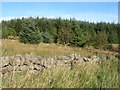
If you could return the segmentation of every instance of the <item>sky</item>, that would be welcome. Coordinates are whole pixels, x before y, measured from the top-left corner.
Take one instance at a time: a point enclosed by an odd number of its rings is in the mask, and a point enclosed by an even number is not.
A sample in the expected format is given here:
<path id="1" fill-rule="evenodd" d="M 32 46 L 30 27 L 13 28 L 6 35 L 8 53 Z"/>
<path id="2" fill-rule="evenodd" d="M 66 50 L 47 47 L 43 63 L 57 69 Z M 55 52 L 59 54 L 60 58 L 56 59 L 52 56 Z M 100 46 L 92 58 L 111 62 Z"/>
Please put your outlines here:
<path id="1" fill-rule="evenodd" d="M 56 18 L 60 17 L 63 18 L 67 18 L 67 19 L 75 17 L 73 18 L 76 18 L 78 20 L 94 22 L 101 22 L 99 21 L 106 22 L 118 22 L 118 3 L 116 2 L 2 2 L 2 16 L 1 20 L 8 20 L 13 18 L 30 17 L 30 16 L 35 17 L 39 16 L 39 17 Z"/>
<path id="2" fill-rule="evenodd" d="M 120 23 L 120 1 L 118 4 L 118 23 Z"/>
<path id="3" fill-rule="evenodd" d="M 120 0 L 0 0 L 3 2 L 119 2 Z"/>

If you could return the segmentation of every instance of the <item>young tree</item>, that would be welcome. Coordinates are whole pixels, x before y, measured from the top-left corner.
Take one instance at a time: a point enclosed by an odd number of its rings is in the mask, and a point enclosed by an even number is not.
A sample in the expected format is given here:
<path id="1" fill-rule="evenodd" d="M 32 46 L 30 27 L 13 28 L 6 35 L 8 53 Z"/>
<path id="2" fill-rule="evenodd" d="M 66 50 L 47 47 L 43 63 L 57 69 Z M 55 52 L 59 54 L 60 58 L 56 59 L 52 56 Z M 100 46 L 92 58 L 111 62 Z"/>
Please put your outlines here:
<path id="1" fill-rule="evenodd" d="M 42 36 L 43 36 L 43 42 L 46 43 L 52 43 L 53 39 L 52 41 L 52 37 L 48 32 L 44 32 Z"/>
<path id="2" fill-rule="evenodd" d="M 22 25 L 23 31 L 22 29 L 19 35 L 20 42 L 27 43 L 35 44 L 38 43 L 42 42 L 43 38 L 42 39 L 42 34 L 36 26 L 35 22 L 31 22 L 30 20 L 30 23 L 25 23 Z"/>
<path id="3" fill-rule="evenodd" d="M 72 34 L 66 27 L 63 27 L 59 29 L 59 34 L 58 32 L 59 37 L 58 35 L 59 39 L 59 42 L 65 45 L 66 44 L 70 43 L 72 40 L 73 35 Z"/>
<path id="4" fill-rule="evenodd" d="M 83 30 L 79 30 L 78 34 L 77 32 L 78 35 L 74 36 L 74 38 L 72 42 L 73 45 L 83 47 L 87 45 L 90 39 L 90 35 L 89 32 Z"/>
<path id="5" fill-rule="evenodd" d="M 96 35 L 94 47 L 96 48 L 103 49 L 107 49 L 109 44 L 108 42 L 108 38 L 105 32 L 103 31 L 101 31 Z"/>

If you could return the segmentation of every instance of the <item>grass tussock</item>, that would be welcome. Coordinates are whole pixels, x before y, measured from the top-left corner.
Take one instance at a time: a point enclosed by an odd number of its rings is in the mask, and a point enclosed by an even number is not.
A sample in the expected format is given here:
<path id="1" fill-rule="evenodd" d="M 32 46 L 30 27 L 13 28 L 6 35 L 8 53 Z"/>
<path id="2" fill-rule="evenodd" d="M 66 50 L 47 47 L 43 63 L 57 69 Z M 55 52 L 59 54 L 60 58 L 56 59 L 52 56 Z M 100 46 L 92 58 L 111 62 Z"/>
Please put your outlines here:
<path id="1" fill-rule="evenodd" d="M 3 75 L 3 81 L 2 83 L 3 87 L 12 88 L 12 87 L 19 88 L 66 88 L 64 87 L 69 88 L 118 88 L 119 83 L 118 80 L 118 74 L 117 69 L 118 61 L 116 60 L 107 60 L 109 61 L 104 61 L 100 63 L 87 63 L 80 65 L 75 65 L 73 69 L 69 69 L 69 67 L 54 67 L 54 65 L 52 69 L 47 69 L 42 72 L 36 73 L 31 73 L 30 71 L 26 72 L 20 72 L 18 73 L 14 72 L 10 74 L 11 73 Z"/>

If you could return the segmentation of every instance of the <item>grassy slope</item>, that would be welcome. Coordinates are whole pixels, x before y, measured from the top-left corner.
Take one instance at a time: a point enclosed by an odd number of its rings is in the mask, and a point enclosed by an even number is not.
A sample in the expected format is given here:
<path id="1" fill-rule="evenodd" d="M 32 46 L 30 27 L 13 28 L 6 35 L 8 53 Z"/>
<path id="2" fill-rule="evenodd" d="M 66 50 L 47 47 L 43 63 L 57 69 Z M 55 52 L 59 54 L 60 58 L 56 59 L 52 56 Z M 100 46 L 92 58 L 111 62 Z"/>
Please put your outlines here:
<path id="1" fill-rule="evenodd" d="M 25 44 L 19 43 L 19 42 L 15 40 L 13 41 L 9 40 L 5 39 L 7 40 L 2 40 L 2 51 L 3 49 L 2 54 L 4 56 L 19 54 L 27 54 L 31 53 L 36 55 L 45 56 L 51 56 L 58 55 L 62 55 L 70 53 L 78 53 L 82 55 L 90 54 L 90 52 L 87 52 L 87 51 L 80 48 L 73 48 L 68 46 L 64 46 L 59 44 L 58 45 L 54 44 L 47 44 L 41 43 L 37 45 Z"/>
<path id="2" fill-rule="evenodd" d="M 118 61 L 116 57 L 116 60 L 111 60 L 103 61 L 100 63 L 87 63 L 80 65 L 75 65 L 73 69 L 71 70 L 67 67 L 54 67 L 50 70 L 47 69 L 42 72 L 44 73 L 35 74 L 37 73 L 23 72 L 17 73 L 5 74 L 3 77 L 2 83 L 3 87 L 27 87 L 31 88 L 38 87 L 72 87 L 88 88 L 92 87 L 110 88 L 117 88 L 118 86 Z M 22 54 L 31 53 L 43 56 L 51 56 L 64 54 L 71 53 L 78 53 L 82 55 L 83 56 L 94 54 L 95 54 L 92 49 L 92 51 L 88 51 L 84 49 L 78 48 L 65 47 L 61 45 L 44 44 L 42 43 L 38 45 L 21 44 L 16 41 L 6 40 L 2 40 L 3 48 L 2 46 L 3 51 L 2 55 L 9 55 Z M 105 53 L 107 52 L 101 51 L 103 54 L 103 52 Z M 98 50 L 97 52 L 99 52 Z"/>
<path id="3" fill-rule="evenodd" d="M 36 55 L 45 56 L 49 56 L 62 55 L 72 53 L 77 53 L 81 55 L 82 56 L 84 56 L 93 55 L 97 53 L 100 54 L 98 53 L 109 54 L 107 53 L 112 54 L 119 54 L 116 52 L 104 51 L 97 49 L 93 49 L 91 50 L 79 48 L 75 47 L 65 46 L 59 44 L 55 45 L 57 44 L 47 44 L 41 43 L 37 45 L 25 44 L 20 43 L 16 40 L 13 40 L 13 41 L 5 39 L 6 40 L 0 40 L 2 43 L 1 45 L 0 43 L 0 48 L 2 44 L 2 55 L 5 56 L 20 54 L 27 54 L 31 53 Z"/>

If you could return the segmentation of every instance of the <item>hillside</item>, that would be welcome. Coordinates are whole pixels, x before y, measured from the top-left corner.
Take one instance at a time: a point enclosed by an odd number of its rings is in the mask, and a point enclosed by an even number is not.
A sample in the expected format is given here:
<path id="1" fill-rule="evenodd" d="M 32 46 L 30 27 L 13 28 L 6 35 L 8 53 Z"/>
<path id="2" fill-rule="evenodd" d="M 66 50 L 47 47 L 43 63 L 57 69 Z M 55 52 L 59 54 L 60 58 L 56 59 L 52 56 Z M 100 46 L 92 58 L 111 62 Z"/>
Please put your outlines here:
<path id="1" fill-rule="evenodd" d="M 89 49 L 74 47 L 69 46 L 65 46 L 61 44 L 47 44 L 43 43 L 37 44 L 25 44 L 21 43 L 17 40 L 13 40 L 3 39 L 1 40 L 2 44 L 2 55 L 1 59 L 3 60 L 2 74 L 3 72 L 2 85 L 3 87 L 12 88 L 12 87 L 21 88 L 65 88 L 63 87 L 70 88 L 118 88 L 118 71 L 117 73 L 118 67 L 118 59 L 116 55 L 118 55 L 118 53 L 117 52 L 113 52 L 96 49 Z M 25 62 L 20 61 L 19 62 L 20 58 Z M 36 67 L 32 69 L 30 65 L 31 65 L 32 64 L 32 67 Z M 54 65 L 53 61 L 54 62 L 58 63 Z M 29 64 L 29 59 L 30 61 L 32 63 L 30 64 Z M 74 59 L 71 58 L 74 57 Z"/>
<path id="2" fill-rule="evenodd" d="M 119 38 L 118 39 L 119 34 L 120 26 L 119 24 L 111 23 L 107 23 L 103 22 L 95 23 L 88 22 L 76 20 L 75 18 L 67 19 L 55 18 L 57 19 L 41 18 L 38 17 L 34 18 L 33 17 L 25 18 L 24 17 L 21 19 L 14 19 L 6 21 L 2 21 L 0 24 L 0 25 L 2 28 L 2 39 L 15 39 L 17 38 L 20 42 L 28 44 L 47 43 L 54 43 L 71 46 L 78 47 L 82 47 L 80 48 L 87 47 L 92 47 L 98 49 L 109 50 L 113 50 L 113 48 L 111 46 L 111 44 L 118 44 Z"/>
<path id="3" fill-rule="evenodd" d="M 33 2 L 28 1 L 23 2 L 17 1 L 19 2 L 4 2 L 5 0 L 1 3 L 2 11 L 2 16 L 0 19 L 0 68 L 1 84 L 0 88 L 4 90 L 4 89 L 8 88 L 13 89 L 44 89 L 48 90 L 50 89 L 54 90 L 59 89 L 91 89 L 95 90 L 108 89 L 120 89 L 119 75 L 120 73 L 120 60 L 119 62 L 120 56 L 120 23 L 118 19 L 118 13 L 118 2 L 103 2 L 104 0 L 99 1 L 101 2 L 79 2 L 78 0 L 71 2 L 71 0 L 66 2 L 39 2 L 36 0 Z"/>
<path id="4" fill-rule="evenodd" d="M 44 56 L 48 56 L 63 55 L 72 53 L 76 53 L 81 55 L 82 56 L 86 56 L 98 54 L 107 54 L 114 55 L 118 55 L 119 53 L 115 51 L 103 50 L 91 48 L 83 48 L 77 47 L 65 46 L 61 44 L 53 44 L 55 43 L 51 44 L 42 43 L 36 44 L 27 44 L 21 43 L 17 40 L 3 39 L 0 40 L 2 44 L 1 43 L 2 51 L 2 56 L 7 56 L 19 54 L 29 54 L 31 53 L 37 55 Z M 114 44 L 114 48 L 118 48 L 117 44 L 116 47 Z"/>

